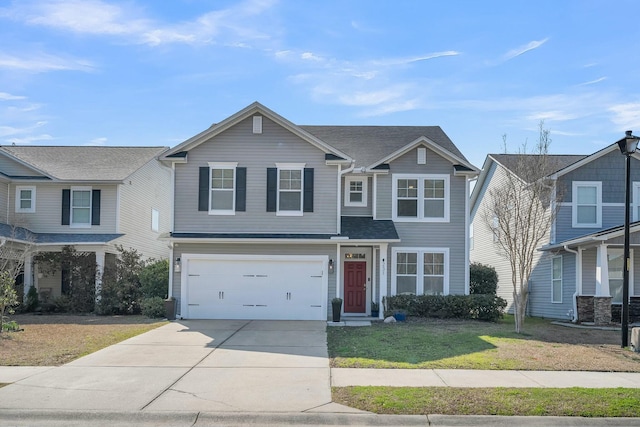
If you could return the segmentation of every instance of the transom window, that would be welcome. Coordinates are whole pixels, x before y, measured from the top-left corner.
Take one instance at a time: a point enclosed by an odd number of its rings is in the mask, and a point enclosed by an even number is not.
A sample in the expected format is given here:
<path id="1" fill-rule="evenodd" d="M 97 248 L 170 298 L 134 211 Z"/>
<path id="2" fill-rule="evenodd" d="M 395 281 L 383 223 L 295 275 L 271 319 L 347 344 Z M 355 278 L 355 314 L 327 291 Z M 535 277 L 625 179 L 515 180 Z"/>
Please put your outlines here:
<path id="1" fill-rule="evenodd" d="M 368 181 L 366 177 L 347 177 L 345 180 L 345 206 L 362 207 L 367 206 L 367 185 Z"/>
<path id="2" fill-rule="evenodd" d="M 15 211 L 22 213 L 31 213 L 35 212 L 35 200 L 36 188 L 32 186 L 16 186 L 16 192 Z"/>
<path id="3" fill-rule="evenodd" d="M 277 214 L 284 215 L 303 215 L 303 173 L 304 165 L 292 164 L 277 164 L 278 170 L 278 187 Z"/>
<path id="4" fill-rule="evenodd" d="M 448 256 L 448 249 L 425 249 L 395 248 L 393 262 L 394 273 L 392 287 L 395 288 L 395 294 L 411 294 L 442 295 L 448 293 L 448 276 L 447 272 Z"/>
<path id="5" fill-rule="evenodd" d="M 552 258 L 552 303 L 562 303 L 562 273 L 563 267 L 562 256 L 556 256 Z"/>
<path id="6" fill-rule="evenodd" d="M 210 191 L 210 203 L 209 210 L 210 214 L 219 215 L 231 215 L 235 214 L 235 195 L 236 169 L 237 163 L 209 163 L 210 169 L 211 184 Z"/>
<path id="7" fill-rule="evenodd" d="M 90 187 L 77 187 L 71 189 L 71 217 L 70 226 L 83 227 L 91 227 L 91 215 L 92 191 Z"/>
<path id="8" fill-rule="evenodd" d="M 401 174 L 395 174 L 393 184 L 394 201 L 393 210 L 393 219 L 396 221 L 422 221 L 445 222 L 449 222 L 449 175 L 420 175 L 412 176 Z"/>
<path id="9" fill-rule="evenodd" d="M 573 201 L 572 206 L 572 217 L 573 227 L 601 227 L 602 221 L 602 187 L 601 182 L 582 182 L 574 181 L 572 187 L 572 197 Z"/>

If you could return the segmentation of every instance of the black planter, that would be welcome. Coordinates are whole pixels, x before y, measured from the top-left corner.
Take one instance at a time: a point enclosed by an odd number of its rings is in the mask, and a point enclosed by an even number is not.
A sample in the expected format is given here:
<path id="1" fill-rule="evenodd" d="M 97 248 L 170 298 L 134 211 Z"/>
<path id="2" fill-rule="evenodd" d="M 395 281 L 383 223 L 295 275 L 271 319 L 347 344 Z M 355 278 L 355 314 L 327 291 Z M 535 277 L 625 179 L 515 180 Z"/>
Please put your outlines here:
<path id="1" fill-rule="evenodd" d="M 332 321 L 334 322 L 338 322 L 340 321 L 341 313 L 342 301 L 332 301 Z"/>
<path id="2" fill-rule="evenodd" d="M 379 310 L 373 310 L 372 308 L 371 313 L 371 317 L 372 317 L 376 318 L 379 317 Z"/>

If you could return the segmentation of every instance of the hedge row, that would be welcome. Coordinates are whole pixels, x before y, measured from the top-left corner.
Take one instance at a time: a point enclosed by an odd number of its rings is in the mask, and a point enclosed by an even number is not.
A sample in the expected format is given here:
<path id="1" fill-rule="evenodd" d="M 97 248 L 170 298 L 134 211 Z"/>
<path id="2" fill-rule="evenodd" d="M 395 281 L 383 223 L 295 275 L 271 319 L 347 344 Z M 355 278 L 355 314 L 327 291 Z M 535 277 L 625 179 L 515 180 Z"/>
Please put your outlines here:
<path id="1" fill-rule="evenodd" d="M 474 294 L 470 295 L 400 295 L 385 297 L 384 301 L 385 315 L 392 315 L 399 310 L 404 310 L 409 316 L 442 318 L 474 319 L 495 322 L 501 318 L 507 303 L 503 298 L 490 294 Z"/>

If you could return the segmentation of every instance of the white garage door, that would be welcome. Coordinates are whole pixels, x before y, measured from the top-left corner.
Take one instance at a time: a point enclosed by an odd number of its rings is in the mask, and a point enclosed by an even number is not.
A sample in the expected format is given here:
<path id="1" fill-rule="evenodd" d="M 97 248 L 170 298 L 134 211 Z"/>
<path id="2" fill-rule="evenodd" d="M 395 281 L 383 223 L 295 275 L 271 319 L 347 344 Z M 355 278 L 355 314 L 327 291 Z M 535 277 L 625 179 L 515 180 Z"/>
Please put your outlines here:
<path id="1" fill-rule="evenodd" d="M 183 294 L 181 311 L 184 318 L 197 319 L 257 319 L 290 320 L 325 320 L 327 312 L 326 308 L 327 282 L 324 257 L 293 256 L 272 256 L 268 257 L 252 256 L 195 256 L 183 255 Z"/>

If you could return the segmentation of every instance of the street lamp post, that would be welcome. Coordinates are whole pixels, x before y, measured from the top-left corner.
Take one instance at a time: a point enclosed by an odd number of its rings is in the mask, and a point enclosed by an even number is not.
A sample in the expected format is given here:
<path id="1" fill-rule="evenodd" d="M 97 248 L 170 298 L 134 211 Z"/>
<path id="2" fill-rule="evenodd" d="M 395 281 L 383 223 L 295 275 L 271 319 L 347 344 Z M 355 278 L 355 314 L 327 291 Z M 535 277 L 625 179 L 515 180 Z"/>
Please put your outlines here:
<path id="1" fill-rule="evenodd" d="M 632 135 L 632 131 L 626 131 L 626 136 L 617 142 L 622 153 L 626 158 L 626 163 L 625 172 L 626 176 L 625 187 L 625 212 L 624 235 L 624 257 L 622 302 L 621 323 L 622 340 L 621 347 L 628 347 L 628 329 L 629 307 L 629 273 L 631 265 L 630 254 L 629 232 L 630 224 L 630 163 L 631 155 L 636 151 L 640 137 Z"/>

